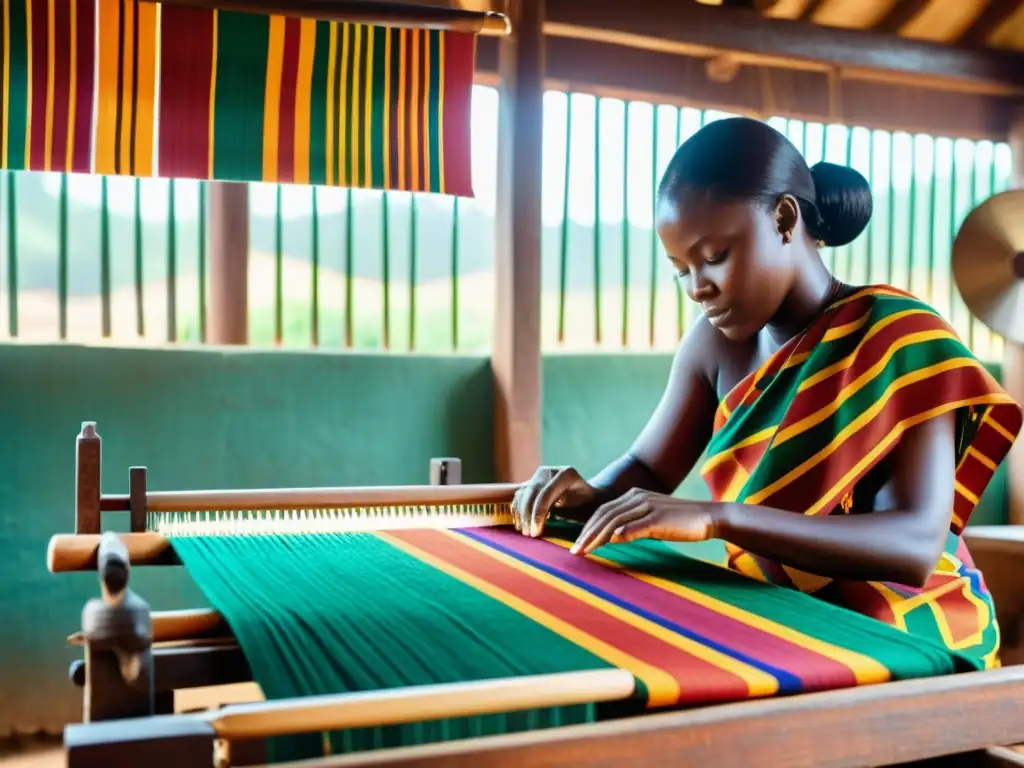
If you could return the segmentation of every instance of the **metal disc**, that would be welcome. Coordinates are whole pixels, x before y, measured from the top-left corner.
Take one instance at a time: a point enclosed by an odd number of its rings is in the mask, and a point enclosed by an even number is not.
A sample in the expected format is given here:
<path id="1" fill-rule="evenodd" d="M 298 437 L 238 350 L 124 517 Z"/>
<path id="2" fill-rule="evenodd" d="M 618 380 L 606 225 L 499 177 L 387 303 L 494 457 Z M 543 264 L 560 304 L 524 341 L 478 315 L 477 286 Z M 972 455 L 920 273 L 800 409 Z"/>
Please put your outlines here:
<path id="1" fill-rule="evenodd" d="M 995 195 L 976 208 L 967 216 L 954 241 L 952 263 L 955 282 L 968 309 L 986 326 L 1009 341 L 1024 345 L 1024 190 L 1012 190 Z"/>

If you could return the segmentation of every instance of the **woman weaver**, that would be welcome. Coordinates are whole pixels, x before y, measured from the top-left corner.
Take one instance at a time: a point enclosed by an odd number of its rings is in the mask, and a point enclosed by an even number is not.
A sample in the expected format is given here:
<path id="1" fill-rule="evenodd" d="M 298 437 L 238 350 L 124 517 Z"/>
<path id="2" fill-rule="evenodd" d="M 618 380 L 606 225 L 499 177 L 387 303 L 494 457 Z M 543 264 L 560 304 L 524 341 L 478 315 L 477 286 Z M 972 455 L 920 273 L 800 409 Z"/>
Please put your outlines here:
<path id="1" fill-rule="evenodd" d="M 689 543 L 718 537 L 726 542 L 729 567 L 754 578 L 799 589 L 939 642 L 992 666 L 998 665 L 999 633 L 989 593 L 960 536 L 975 504 L 1021 427 L 1021 411 L 934 310 L 905 292 L 886 286 L 849 286 L 830 275 L 817 249 L 850 243 L 866 228 L 873 209 L 869 185 L 857 171 L 823 162 L 810 169 L 796 148 L 779 132 L 756 120 L 737 118 L 710 123 L 681 146 L 671 161 L 658 189 L 656 228 L 686 294 L 703 308 L 703 316 L 680 345 L 661 401 L 628 453 L 587 482 L 571 467 L 543 467 L 515 494 L 516 527 L 526 535 L 540 536 L 550 513 L 585 522 L 572 551 L 582 556 L 603 545 L 645 538 Z M 691 501 L 670 496 L 706 451 L 701 471 L 714 501 Z"/>

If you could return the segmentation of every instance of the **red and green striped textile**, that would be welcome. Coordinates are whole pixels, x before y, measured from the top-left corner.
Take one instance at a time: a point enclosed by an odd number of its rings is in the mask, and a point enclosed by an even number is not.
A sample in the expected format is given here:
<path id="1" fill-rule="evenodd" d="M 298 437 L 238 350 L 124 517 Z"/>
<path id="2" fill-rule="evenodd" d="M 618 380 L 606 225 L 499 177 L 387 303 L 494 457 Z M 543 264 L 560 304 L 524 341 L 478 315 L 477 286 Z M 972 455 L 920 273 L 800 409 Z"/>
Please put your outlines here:
<path id="1" fill-rule="evenodd" d="M 873 617 L 919 637 L 928 638 L 973 657 L 986 666 L 998 664 L 999 632 L 990 596 L 960 536 L 983 491 L 1022 427 L 1022 411 L 935 311 L 909 294 L 888 286 L 871 286 L 833 304 L 805 333 L 792 340 L 734 388 L 719 404 L 713 436 L 702 472 L 714 498 L 810 514 L 860 514 L 858 482 L 889 454 L 906 430 L 944 413 L 957 413 L 957 446 L 954 505 L 950 512 L 950 531 L 945 551 L 924 589 L 891 583 L 830 580 L 767 560 L 728 544 L 729 566 L 753 578 L 803 590 Z"/>
<path id="2" fill-rule="evenodd" d="M 576 529 L 554 524 L 545 540 L 525 537 L 510 529 L 416 530 L 347 534 L 174 538 L 174 548 L 194 580 L 232 628 L 266 697 L 271 698 L 605 668 L 628 669 L 637 681 L 635 696 L 623 706 L 635 710 L 689 706 L 839 688 L 974 669 L 977 663 L 936 643 L 918 640 L 887 625 L 795 591 L 751 580 L 719 566 L 690 558 L 655 540 L 605 547 L 584 560 L 567 552 Z M 341 752 L 586 721 L 599 717 L 599 709 L 584 706 L 332 734 L 331 750 Z M 323 740 L 315 735 L 303 745 L 285 739 L 276 746 L 287 757 L 322 751 Z"/>
<path id="3" fill-rule="evenodd" d="M 0 79 L 0 169 L 329 185 L 472 195 L 470 164 L 470 104 L 475 52 L 475 37 L 465 33 L 389 28 L 232 12 L 128 0 L 0 0 Z"/>

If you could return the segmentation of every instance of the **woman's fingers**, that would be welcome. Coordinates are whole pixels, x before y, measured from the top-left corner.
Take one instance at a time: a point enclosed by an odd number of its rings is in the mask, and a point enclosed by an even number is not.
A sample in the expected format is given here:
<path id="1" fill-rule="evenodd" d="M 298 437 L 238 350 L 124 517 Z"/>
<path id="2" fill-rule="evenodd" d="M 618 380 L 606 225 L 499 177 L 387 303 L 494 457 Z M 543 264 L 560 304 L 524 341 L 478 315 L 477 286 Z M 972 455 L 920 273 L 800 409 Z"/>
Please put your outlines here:
<path id="1" fill-rule="evenodd" d="M 523 532 L 532 537 L 539 537 L 542 533 L 552 507 L 557 504 L 562 496 L 578 479 L 578 474 L 571 468 L 565 468 L 557 473 L 540 491 L 534 498 L 532 505 L 529 509 L 528 524 L 524 527 Z"/>
<path id="2" fill-rule="evenodd" d="M 529 484 L 520 487 L 517 491 L 513 499 L 513 520 L 516 530 L 525 533 L 529 528 L 529 524 L 530 514 L 534 504 L 534 500 L 543 487 L 530 480 Z"/>
<path id="3" fill-rule="evenodd" d="M 570 550 L 572 554 L 583 555 L 587 554 L 609 542 L 616 531 L 627 524 L 640 520 L 650 513 L 645 501 L 631 500 L 625 503 L 612 503 L 616 505 L 610 512 L 602 515 L 600 519 L 594 518 L 584 528 Z"/>

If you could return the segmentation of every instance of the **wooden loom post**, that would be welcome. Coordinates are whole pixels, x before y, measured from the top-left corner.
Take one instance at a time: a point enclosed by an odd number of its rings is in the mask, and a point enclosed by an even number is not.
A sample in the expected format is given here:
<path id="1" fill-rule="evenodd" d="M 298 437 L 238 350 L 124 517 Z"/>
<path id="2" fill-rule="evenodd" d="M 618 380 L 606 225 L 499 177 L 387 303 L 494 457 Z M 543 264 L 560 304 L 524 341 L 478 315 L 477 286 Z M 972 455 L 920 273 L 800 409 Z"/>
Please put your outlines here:
<path id="1" fill-rule="evenodd" d="M 209 188 L 209 231 L 210 289 L 208 330 L 210 343 L 222 345 L 246 345 L 248 340 L 248 308 L 247 303 L 249 232 L 249 186 L 243 183 L 211 182 Z"/>
<path id="2" fill-rule="evenodd" d="M 543 24 L 546 0 L 511 0 L 512 36 L 501 40 L 499 59 L 500 90 L 496 211 L 495 319 L 492 364 L 495 386 L 495 465 L 499 482 L 521 482 L 527 480 L 541 461 L 541 359 L 540 336 L 541 294 L 541 234 L 543 95 L 545 66 Z"/>
<path id="3" fill-rule="evenodd" d="M 96 534 L 100 533 L 101 466 L 102 444 L 94 422 L 83 422 L 81 431 L 76 441 L 75 502 L 75 534 Z"/>
<path id="4" fill-rule="evenodd" d="M 1024 525 L 1024 439 L 1018 439 L 1010 452 L 1008 459 L 1008 523 L 1018 525 Z M 1003 383 L 1008 393 L 1020 404 L 1024 405 L 1024 346 L 1007 341 L 1004 346 L 1003 365 Z M 1017 114 L 1010 137 L 1014 165 L 1013 174 L 1013 185 L 1018 188 L 1024 188 L 1024 109 L 1020 109 Z"/>

